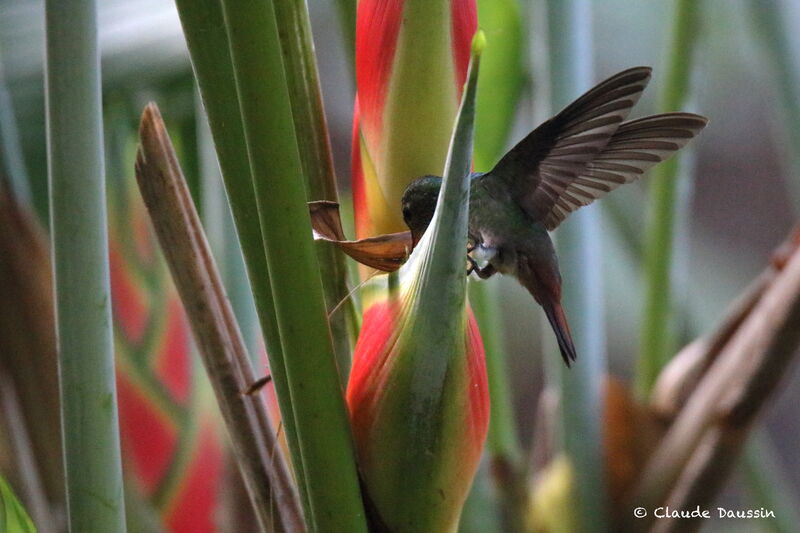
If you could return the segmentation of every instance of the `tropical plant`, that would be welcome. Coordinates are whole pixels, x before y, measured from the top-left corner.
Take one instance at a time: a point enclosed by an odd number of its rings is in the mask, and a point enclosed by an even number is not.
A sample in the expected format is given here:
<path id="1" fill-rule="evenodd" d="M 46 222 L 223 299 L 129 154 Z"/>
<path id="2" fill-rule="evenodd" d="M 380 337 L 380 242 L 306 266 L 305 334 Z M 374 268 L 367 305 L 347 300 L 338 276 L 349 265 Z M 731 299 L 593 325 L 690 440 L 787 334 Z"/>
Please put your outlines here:
<path id="1" fill-rule="evenodd" d="M 355 84 L 350 191 L 334 173 L 339 125 L 328 128 L 315 51 L 330 47 L 312 30 L 306 1 L 175 0 L 183 32 L 173 29 L 175 43 L 187 43 L 190 60 L 165 78 L 159 68 L 124 76 L 133 54 L 109 65 L 102 128 L 97 9 L 92 0 L 46 3 L 49 198 L 41 193 L 42 152 L 30 141 L 38 121 L 12 113 L 21 97 L 16 45 L 2 49 L 11 66 L 0 81 L 0 163 L 7 178 L 0 187 L 0 242 L 0 428 L 0 465 L 41 531 L 160 531 L 477 532 L 684 531 L 705 525 L 696 519 L 654 518 L 655 508 L 709 508 L 742 451 L 753 501 L 781 515 L 768 526 L 791 531 L 791 483 L 782 482 L 767 439 L 746 440 L 800 344 L 800 240 L 793 234 L 715 328 L 703 306 L 680 295 L 686 204 L 682 193 L 693 181 L 693 158 L 671 159 L 643 180 L 646 193 L 632 186 L 572 215 L 555 234 L 564 285 L 563 301 L 579 356 L 571 368 L 562 367 L 547 329 L 538 348 L 530 343 L 543 320 L 521 301 L 517 285 L 465 275 L 483 260 L 468 243 L 472 171 L 488 172 L 533 123 L 532 108 L 552 116 L 596 83 L 598 73 L 632 66 L 602 63 L 602 40 L 592 28 L 611 8 L 583 1 L 447 0 L 339 0 L 337 7 Z M 698 49 L 711 39 L 703 29 L 718 25 L 705 2 L 677 0 L 661 10 L 674 9 L 664 65 L 653 64 L 659 112 L 714 109 L 695 95 Z M 796 129 L 788 7 L 750 4 L 752 19 L 778 77 L 789 135 Z M 408 185 L 423 175 L 444 176 L 428 231 L 409 235 L 401 200 Z M 634 379 L 611 376 L 620 366 L 611 334 L 619 324 L 641 328 Z M 0 526 L 13 513 L 25 529 L 33 527 L 0 479 Z M 30 207 L 49 209 L 55 292 L 42 231 Z M 541 390 L 526 382 L 523 364 L 541 353 L 547 381 Z M 0 19 L 0 40 L 4 37 L 29 7 L 22 4 Z M 630 301 L 642 304 L 640 324 L 615 307 Z M 631 160 L 648 155 L 640 137 L 624 145 Z M 47 438 L 62 424 L 63 466 L 57 440 Z M 640 274 L 646 286 L 641 303 L 633 280 Z M 106 225 L 104 175 L 111 177 Z M 206 388 L 195 370 L 202 367 L 211 384 Z M 163 46 L 153 57 L 167 65 Z"/>

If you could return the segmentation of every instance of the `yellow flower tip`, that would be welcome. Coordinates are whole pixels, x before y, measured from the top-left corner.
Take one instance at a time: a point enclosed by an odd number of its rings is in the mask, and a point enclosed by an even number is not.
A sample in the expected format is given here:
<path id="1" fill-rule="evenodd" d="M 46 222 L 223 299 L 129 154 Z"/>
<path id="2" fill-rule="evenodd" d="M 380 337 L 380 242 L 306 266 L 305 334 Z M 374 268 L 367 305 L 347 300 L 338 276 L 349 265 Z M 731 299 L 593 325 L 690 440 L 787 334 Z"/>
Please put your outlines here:
<path id="1" fill-rule="evenodd" d="M 474 57 L 479 57 L 482 53 L 486 45 L 486 40 L 485 33 L 479 29 L 475 34 L 472 41 L 471 50 L 471 55 Z"/>

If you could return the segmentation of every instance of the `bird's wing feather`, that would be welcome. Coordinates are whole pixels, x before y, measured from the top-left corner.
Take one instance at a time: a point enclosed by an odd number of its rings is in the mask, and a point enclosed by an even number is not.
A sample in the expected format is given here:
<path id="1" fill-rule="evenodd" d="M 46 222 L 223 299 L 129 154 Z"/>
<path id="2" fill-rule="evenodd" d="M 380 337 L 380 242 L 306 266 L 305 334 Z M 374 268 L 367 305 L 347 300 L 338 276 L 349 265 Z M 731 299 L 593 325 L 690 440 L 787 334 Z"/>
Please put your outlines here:
<path id="1" fill-rule="evenodd" d="M 487 180 L 497 180 L 529 215 L 536 220 L 543 220 L 560 200 L 560 194 L 604 148 L 640 97 L 650 78 L 651 71 L 650 67 L 635 67 L 619 73 L 598 85 L 579 98 L 554 117 L 539 126 L 506 154 L 491 171 L 480 179 Z"/>
<path id="2" fill-rule="evenodd" d="M 546 191 L 552 191 L 553 199 L 550 209 L 544 217 L 544 224 L 548 230 L 553 230 L 573 211 L 603 196 L 620 185 L 634 181 L 656 164 L 668 158 L 692 139 L 707 125 L 707 118 L 689 113 L 666 113 L 626 122 L 619 127 L 603 150 L 568 180 L 559 180 L 552 184 L 548 159 L 541 163 L 542 183 Z"/>

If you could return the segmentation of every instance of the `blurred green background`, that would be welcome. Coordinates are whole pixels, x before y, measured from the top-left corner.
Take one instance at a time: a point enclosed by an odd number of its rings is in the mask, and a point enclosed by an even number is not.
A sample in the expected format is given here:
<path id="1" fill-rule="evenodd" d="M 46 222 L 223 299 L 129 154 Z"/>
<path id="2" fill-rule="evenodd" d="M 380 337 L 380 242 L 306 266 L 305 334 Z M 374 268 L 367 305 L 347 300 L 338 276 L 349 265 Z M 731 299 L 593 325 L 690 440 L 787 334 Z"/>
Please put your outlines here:
<path id="1" fill-rule="evenodd" d="M 770 253 L 788 233 L 800 209 L 800 125 L 797 111 L 800 101 L 800 61 L 800 1 L 705 0 L 693 77 L 691 110 L 710 117 L 711 123 L 691 148 L 694 180 L 682 180 L 676 268 L 679 345 L 712 328 L 727 305 L 768 262 Z M 157 101 L 176 139 L 187 177 L 201 196 L 199 170 L 212 149 L 196 139 L 203 123 L 175 5 L 169 0 L 105 0 L 100 3 L 100 40 L 105 98 L 108 169 L 110 185 L 131 174 L 131 137 L 144 104 L 151 99 Z M 0 3 L 0 141 L 3 173 L 13 179 L 46 221 L 46 172 L 43 82 L 44 7 L 39 1 L 6 0 Z M 612 372 L 627 378 L 632 375 L 638 340 L 642 295 L 640 248 L 643 240 L 647 180 L 622 188 L 600 202 L 604 236 L 604 265 L 609 363 Z M 633 118 L 655 112 L 655 98 L 663 81 L 667 36 L 672 10 L 671 3 L 662 1 L 604 0 L 593 3 L 593 35 L 595 82 L 634 64 L 654 66 L 652 84 L 633 113 Z M 353 93 L 352 71 L 334 1 L 309 1 L 325 103 L 342 199 L 349 198 L 349 162 Z M 542 376 L 538 309 L 512 279 L 489 280 L 502 294 L 502 312 L 516 413 L 523 440 L 530 438 Z M 777 451 L 777 466 L 795 488 L 800 486 L 800 410 L 800 383 L 791 376 L 761 419 Z M 530 44 L 523 60 L 529 71 L 510 141 L 516 141 L 546 116 L 544 86 L 539 77 L 544 51 L 537 45 L 535 3 L 522 2 Z M 215 197 L 206 189 L 200 205 L 213 205 Z M 735 481 L 725 498 L 741 498 Z M 775 62 L 775 50 L 782 52 L 783 64 Z"/>

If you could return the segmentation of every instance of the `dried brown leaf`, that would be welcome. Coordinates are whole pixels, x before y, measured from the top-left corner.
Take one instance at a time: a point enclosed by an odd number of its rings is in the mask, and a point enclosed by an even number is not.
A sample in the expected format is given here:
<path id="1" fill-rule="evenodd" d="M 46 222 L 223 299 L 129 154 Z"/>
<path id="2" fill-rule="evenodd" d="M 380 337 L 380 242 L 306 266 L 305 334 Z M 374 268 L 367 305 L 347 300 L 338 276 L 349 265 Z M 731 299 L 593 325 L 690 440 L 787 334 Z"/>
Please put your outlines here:
<path id="1" fill-rule="evenodd" d="M 353 259 L 362 264 L 388 273 L 397 270 L 406 260 L 410 254 L 413 247 L 410 231 L 382 235 L 353 241 L 345 238 L 341 222 L 338 203 L 329 201 L 309 202 L 310 217 L 315 239 L 332 243 Z"/>

